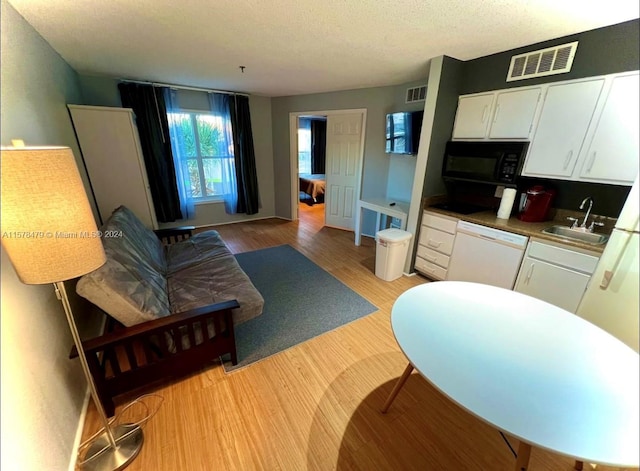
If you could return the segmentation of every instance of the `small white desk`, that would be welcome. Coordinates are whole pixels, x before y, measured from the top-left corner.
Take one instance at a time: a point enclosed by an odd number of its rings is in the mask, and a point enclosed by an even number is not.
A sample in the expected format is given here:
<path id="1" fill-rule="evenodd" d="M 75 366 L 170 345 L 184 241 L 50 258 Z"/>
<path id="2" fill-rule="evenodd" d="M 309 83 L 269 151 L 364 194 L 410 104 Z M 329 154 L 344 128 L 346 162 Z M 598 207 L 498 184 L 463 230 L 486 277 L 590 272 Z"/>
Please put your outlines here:
<path id="1" fill-rule="evenodd" d="M 532 445 L 577 459 L 577 470 L 581 461 L 621 467 L 639 467 L 639 387 L 640 367 L 638 354 L 613 336 L 570 312 L 520 293 L 487 285 L 465 282 L 444 281 L 424 284 L 410 289 L 401 295 L 393 305 L 391 322 L 395 337 L 410 363 L 383 407 L 385 413 L 414 368 L 446 396 L 471 413 L 500 430 L 520 440 L 515 471 L 526 471 Z"/>
<path id="2" fill-rule="evenodd" d="M 385 198 L 367 198 L 358 200 L 356 213 L 355 226 L 355 245 L 358 246 L 361 244 L 361 223 L 364 210 L 367 209 L 377 213 L 376 226 L 376 231 L 380 229 L 382 215 L 400 219 L 400 229 L 405 231 L 407 222 L 407 217 L 409 210 L 410 203 L 405 201 L 401 201 Z"/>

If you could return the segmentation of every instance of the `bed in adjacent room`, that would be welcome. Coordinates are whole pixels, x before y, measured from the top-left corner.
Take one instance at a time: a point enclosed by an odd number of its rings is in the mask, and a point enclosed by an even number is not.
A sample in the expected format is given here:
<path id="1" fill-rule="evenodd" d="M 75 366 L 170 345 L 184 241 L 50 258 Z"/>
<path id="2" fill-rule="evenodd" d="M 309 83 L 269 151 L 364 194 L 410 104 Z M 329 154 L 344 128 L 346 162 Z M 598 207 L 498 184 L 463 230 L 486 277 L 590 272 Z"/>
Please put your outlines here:
<path id="1" fill-rule="evenodd" d="M 324 198 L 326 182 L 325 184 L 325 174 L 299 174 L 299 182 L 300 190 L 310 196 L 314 202 L 318 202 L 318 198 L 322 199 Z"/>

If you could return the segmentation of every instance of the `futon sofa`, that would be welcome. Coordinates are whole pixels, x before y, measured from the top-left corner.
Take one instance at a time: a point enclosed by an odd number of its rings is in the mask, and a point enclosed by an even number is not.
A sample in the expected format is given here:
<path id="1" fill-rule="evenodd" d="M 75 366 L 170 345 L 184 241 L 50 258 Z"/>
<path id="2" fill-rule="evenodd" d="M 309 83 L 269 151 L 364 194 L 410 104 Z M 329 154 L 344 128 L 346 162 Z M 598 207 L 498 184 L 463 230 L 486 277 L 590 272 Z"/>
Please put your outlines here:
<path id="1" fill-rule="evenodd" d="M 212 230 L 196 234 L 189 228 L 168 229 L 155 232 L 145 227 L 129 208 L 120 206 L 100 229 L 107 260 L 103 266 L 79 279 L 76 288 L 77 293 L 101 309 L 114 319 L 116 328 L 95 339 L 83 342 L 83 347 L 105 411 L 111 416 L 114 412 L 114 396 L 169 377 L 181 376 L 200 369 L 221 355 L 229 354 L 233 364 L 237 364 L 234 326 L 262 314 L 264 300 L 228 249 L 217 231 Z"/>

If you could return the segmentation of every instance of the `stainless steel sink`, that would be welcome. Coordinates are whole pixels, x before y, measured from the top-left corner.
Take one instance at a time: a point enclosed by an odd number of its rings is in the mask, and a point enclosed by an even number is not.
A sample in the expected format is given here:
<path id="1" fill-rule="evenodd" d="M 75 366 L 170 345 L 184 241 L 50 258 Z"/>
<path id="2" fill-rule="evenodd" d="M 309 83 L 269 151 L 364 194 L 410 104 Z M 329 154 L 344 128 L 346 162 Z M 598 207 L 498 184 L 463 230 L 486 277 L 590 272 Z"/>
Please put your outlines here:
<path id="1" fill-rule="evenodd" d="M 554 225 L 543 230 L 543 233 L 559 237 L 560 238 L 596 245 L 601 245 L 607 242 L 610 236 L 606 235 L 588 232 L 577 229 L 572 229 L 571 227 L 558 225 Z"/>

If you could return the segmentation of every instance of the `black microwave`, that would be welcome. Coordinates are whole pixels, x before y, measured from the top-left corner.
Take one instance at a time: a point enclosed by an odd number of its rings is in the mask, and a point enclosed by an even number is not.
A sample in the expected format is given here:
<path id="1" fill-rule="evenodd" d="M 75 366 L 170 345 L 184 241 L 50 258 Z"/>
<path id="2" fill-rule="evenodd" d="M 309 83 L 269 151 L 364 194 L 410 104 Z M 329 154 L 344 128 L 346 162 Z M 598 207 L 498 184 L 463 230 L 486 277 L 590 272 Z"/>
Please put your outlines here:
<path id="1" fill-rule="evenodd" d="M 520 175 L 529 144 L 529 141 L 449 141 L 446 146 L 442 170 L 442 176 L 445 181 L 466 181 L 509 186 L 515 186 L 517 179 Z"/>

